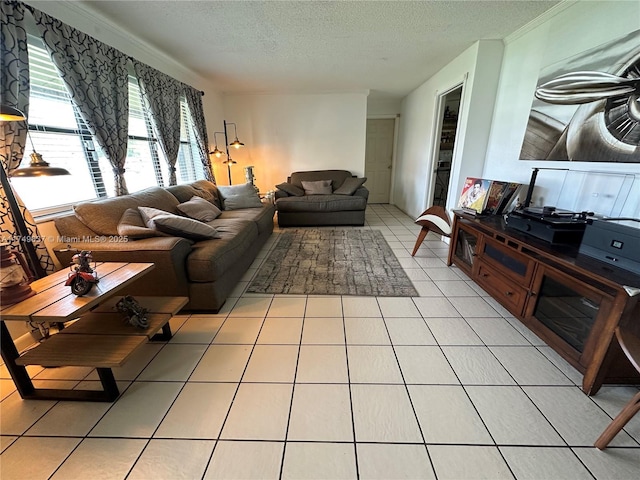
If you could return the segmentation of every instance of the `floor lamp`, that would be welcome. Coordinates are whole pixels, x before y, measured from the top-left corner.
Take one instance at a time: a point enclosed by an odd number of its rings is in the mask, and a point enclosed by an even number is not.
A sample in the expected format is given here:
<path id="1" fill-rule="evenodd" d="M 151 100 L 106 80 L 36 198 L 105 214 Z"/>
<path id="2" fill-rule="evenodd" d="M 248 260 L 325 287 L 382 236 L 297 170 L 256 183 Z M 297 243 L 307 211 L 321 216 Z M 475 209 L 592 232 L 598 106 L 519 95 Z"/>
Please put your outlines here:
<path id="1" fill-rule="evenodd" d="M 234 123 L 226 122 L 226 120 L 223 120 L 224 128 L 224 132 L 214 132 L 214 138 L 215 146 L 214 150 L 208 153 L 215 155 L 218 158 L 226 154 L 227 159 L 222 163 L 227 165 L 228 173 L 229 185 L 233 184 L 232 183 L 231 170 L 231 165 L 238 163 L 230 157 L 229 150 L 230 146 L 238 149 L 245 145 L 238 140 L 236 124 Z M 225 141 L 226 153 L 219 150 L 217 143 L 217 134 L 224 134 Z M 227 126 L 233 125 L 234 128 L 235 140 L 229 144 L 228 139 L 228 131 Z"/>
<path id="2" fill-rule="evenodd" d="M 23 253 L 35 278 L 44 278 L 47 274 L 39 260 L 35 247 L 31 239 L 32 234 L 29 231 L 14 193 L 3 163 L 0 167 L 0 181 L 6 197 L 11 216 L 13 220 L 15 231 Z M 68 171 L 62 168 L 50 167 L 48 163 L 43 160 L 41 155 L 34 150 L 31 156 L 30 167 L 15 170 L 10 176 L 21 177 L 71 175 Z M 0 122 L 25 120 L 26 116 L 18 110 L 10 106 L 2 105 L 0 113 Z"/>

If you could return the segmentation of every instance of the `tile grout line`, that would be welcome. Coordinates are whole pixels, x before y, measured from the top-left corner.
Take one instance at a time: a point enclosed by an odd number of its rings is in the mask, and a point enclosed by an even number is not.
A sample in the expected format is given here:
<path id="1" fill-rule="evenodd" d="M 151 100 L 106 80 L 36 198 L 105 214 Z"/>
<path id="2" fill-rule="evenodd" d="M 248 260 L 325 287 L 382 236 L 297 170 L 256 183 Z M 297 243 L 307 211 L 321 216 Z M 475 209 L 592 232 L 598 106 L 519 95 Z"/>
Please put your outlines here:
<path id="1" fill-rule="evenodd" d="M 346 365 L 347 381 L 349 396 L 353 441 L 354 457 L 356 472 L 356 479 L 360 479 L 360 472 L 357 449 L 357 440 L 355 422 L 355 417 L 353 401 L 353 396 L 351 378 L 351 374 L 349 366 L 349 359 L 346 328 L 344 305 L 343 296 L 341 296 L 342 321 L 344 341 L 345 361 Z"/>
<path id="2" fill-rule="evenodd" d="M 240 377 L 225 416 L 220 426 L 214 446 L 204 467 L 203 471 L 202 480 L 206 477 L 206 474 L 210 466 L 220 441 L 221 441 L 221 436 L 232 409 L 239 390 L 242 384 L 242 379 L 245 374 L 252 357 L 253 353 L 264 324 L 268 310 L 267 311 L 262 319 L 262 322 L 253 344 L 242 373 Z M 215 338 L 222 328 L 222 324 L 220 328 L 212 340 L 210 345 L 213 345 Z M 230 317 L 231 311 L 223 323 L 223 326 Z M 270 305 L 273 303 L 273 295 L 271 298 Z"/>
<path id="3" fill-rule="evenodd" d="M 308 300 L 308 296 L 305 296 L 305 307 L 303 313 L 301 328 L 297 351 L 296 362 L 292 384 L 291 397 L 289 405 L 289 410 L 283 443 L 282 455 L 281 458 L 279 474 L 278 478 L 282 480 L 284 469 L 284 465 L 287 448 L 288 438 L 294 399 L 296 384 L 297 374 L 299 366 L 300 356 L 305 324 L 306 312 Z"/>

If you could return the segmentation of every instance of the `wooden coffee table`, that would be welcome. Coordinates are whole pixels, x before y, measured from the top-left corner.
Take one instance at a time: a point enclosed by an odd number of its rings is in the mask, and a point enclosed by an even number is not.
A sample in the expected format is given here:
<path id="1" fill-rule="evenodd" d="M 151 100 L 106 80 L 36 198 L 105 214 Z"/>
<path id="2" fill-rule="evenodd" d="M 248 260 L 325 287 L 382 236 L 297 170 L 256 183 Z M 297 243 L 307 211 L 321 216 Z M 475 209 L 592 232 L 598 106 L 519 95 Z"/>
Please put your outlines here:
<path id="1" fill-rule="evenodd" d="M 125 324 L 122 315 L 116 312 L 114 306 L 118 299 L 112 297 L 155 267 L 152 263 L 132 263 L 106 262 L 98 265 L 99 282 L 86 296 L 78 297 L 71 293 L 70 287 L 65 286 L 69 271 L 63 270 L 33 282 L 31 286 L 37 294 L 14 305 L 3 307 L 0 313 L 0 336 L 2 357 L 21 397 L 27 399 L 98 401 L 113 401 L 120 395 L 111 368 L 121 366 L 137 348 L 147 342 L 149 337 L 166 341 L 172 337 L 168 322 L 188 301 L 188 297 L 137 297 L 141 305 L 149 310 L 149 327 L 144 329 Z M 62 366 L 95 366 L 104 390 L 72 390 L 35 388 L 26 370 L 25 365 Z M 20 356 L 6 326 L 4 321 L 31 321 L 59 323 L 77 319 L 75 323 Z"/>

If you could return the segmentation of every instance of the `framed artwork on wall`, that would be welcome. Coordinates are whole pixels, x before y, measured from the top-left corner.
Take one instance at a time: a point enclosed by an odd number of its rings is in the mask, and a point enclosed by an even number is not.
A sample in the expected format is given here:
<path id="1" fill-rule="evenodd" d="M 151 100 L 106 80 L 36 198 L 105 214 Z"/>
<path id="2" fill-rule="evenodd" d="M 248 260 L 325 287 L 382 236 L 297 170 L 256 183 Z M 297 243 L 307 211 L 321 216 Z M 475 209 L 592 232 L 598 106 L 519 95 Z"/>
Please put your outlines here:
<path id="1" fill-rule="evenodd" d="M 541 70 L 520 155 L 521 160 L 545 160 L 599 162 L 640 163 L 640 29 L 624 36 L 545 67 Z"/>

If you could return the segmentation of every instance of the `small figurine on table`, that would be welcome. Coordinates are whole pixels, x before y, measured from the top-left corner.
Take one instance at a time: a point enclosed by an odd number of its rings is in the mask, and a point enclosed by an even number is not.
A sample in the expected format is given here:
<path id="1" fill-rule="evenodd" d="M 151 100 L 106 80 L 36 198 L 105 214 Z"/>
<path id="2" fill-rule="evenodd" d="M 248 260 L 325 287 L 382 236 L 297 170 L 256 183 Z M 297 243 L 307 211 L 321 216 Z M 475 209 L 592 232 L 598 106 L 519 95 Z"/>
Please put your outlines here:
<path id="1" fill-rule="evenodd" d="M 144 329 L 149 326 L 147 317 L 148 309 L 141 306 L 137 300 L 129 294 L 120 299 L 116 304 L 116 309 L 125 315 L 125 321 L 134 326 Z"/>
<path id="2" fill-rule="evenodd" d="M 99 279 L 94 264 L 94 268 L 91 267 L 91 262 L 93 258 L 90 251 L 83 250 L 73 256 L 70 266 L 71 272 L 65 284 L 67 286 L 71 286 L 72 293 L 78 296 L 82 296 L 86 294 L 92 289 L 93 285 L 98 283 Z"/>

